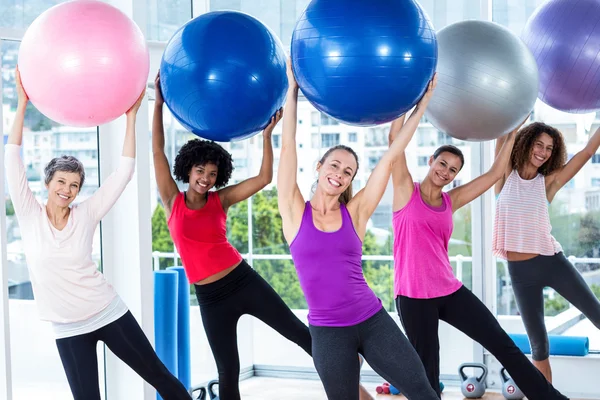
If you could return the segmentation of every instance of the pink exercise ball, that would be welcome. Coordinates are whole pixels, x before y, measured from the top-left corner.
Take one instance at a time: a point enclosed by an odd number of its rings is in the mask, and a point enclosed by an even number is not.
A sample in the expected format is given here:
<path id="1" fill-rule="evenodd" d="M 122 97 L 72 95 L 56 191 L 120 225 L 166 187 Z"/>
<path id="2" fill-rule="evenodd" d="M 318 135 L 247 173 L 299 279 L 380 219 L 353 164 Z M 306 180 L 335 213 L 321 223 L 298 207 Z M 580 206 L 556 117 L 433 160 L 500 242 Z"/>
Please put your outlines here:
<path id="1" fill-rule="evenodd" d="M 90 127 L 110 122 L 123 114 L 135 103 L 147 83 L 149 71 L 149 53 L 145 38 L 137 25 L 127 16 L 115 7 L 97 0 L 75 0 L 56 5 L 39 16 L 28 28 L 21 43 L 18 62 L 24 88 L 34 106 L 47 117 L 61 124 L 79 127 Z"/>

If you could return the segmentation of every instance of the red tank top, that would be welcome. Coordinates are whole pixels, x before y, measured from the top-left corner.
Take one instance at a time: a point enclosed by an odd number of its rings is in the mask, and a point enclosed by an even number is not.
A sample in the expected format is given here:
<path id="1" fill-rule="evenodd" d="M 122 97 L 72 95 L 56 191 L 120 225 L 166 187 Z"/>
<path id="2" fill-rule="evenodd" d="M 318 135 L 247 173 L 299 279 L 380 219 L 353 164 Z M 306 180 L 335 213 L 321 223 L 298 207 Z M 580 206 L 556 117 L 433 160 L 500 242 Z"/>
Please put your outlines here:
<path id="1" fill-rule="evenodd" d="M 184 193 L 180 193 L 175 199 L 168 223 L 173 241 L 180 255 L 189 283 L 195 283 L 235 265 L 242 261 L 242 256 L 228 241 L 226 233 L 226 222 L 227 216 L 223 208 L 217 192 L 209 192 L 207 202 L 201 209 L 195 210 L 190 209 L 186 206 Z"/>

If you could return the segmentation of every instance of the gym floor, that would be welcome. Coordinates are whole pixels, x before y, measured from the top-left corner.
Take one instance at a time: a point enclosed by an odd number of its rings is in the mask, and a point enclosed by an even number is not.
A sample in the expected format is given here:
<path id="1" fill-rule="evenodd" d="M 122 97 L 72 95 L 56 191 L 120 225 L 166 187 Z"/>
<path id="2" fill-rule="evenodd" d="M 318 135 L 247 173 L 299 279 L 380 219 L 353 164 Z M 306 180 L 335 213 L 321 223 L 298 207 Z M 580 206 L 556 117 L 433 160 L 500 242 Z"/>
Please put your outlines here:
<path id="1" fill-rule="evenodd" d="M 291 400 L 327 400 L 322 386 L 319 381 L 311 380 L 298 380 L 274 378 L 255 377 L 240 382 L 241 395 L 244 400 L 278 400 L 282 399 Z M 369 392 L 373 395 L 375 400 L 401 400 L 406 398 L 404 396 L 376 395 L 375 388 L 378 385 L 374 383 L 365 383 L 364 385 Z M 464 400 L 459 388 L 451 387 L 446 389 L 442 397 L 445 400 Z M 483 398 L 483 400 L 504 400 L 504 398 L 500 393 L 488 392 Z"/>

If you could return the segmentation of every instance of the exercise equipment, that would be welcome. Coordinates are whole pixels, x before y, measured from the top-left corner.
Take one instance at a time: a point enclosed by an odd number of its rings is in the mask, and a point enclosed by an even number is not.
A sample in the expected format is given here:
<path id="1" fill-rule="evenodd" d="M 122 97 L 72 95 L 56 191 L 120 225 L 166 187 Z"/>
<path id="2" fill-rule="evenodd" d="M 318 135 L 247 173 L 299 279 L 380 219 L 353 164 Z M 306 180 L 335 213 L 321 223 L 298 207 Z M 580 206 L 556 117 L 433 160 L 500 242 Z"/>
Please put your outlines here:
<path id="1" fill-rule="evenodd" d="M 186 129 L 203 138 L 223 142 L 247 138 L 264 129 L 278 110 L 283 105 L 288 86 L 286 72 L 286 58 L 282 43 L 271 30 L 252 16 L 236 11 L 220 11 L 206 13 L 189 21 L 175 33 L 166 46 L 160 66 L 161 87 L 165 103 L 174 116 Z"/>
<path id="2" fill-rule="evenodd" d="M 387 382 L 380 386 L 377 386 L 376 391 L 377 393 L 384 394 L 401 395 L 401 394 L 400 390 L 396 388 L 392 385 Z M 443 392 L 445 386 L 444 386 L 443 382 L 439 382 L 440 386 L 441 392 Z"/>
<path id="3" fill-rule="evenodd" d="M 504 397 L 508 400 L 522 400 L 525 396 L 515 383 L 512 377 L 508 376 L 505 368 L 501 368 L 500 374 L 503 384 L 502 393 Z"/>
<path id="4" fill-rule="evenodd" d="M 550 335 L 548 337 L 549 341 L 550 355 L 581 356 L 586 356 L 589 352 L 589 337 Z M 531 354 L 531 349 L 529 340 L 527 334 L 509 334 L 511 338 L 524 354 Z"/>
<path id="5" fill-rule="evenodd" d="M 468 20 L 452 24 L 437 32 L 438 47 L 437 86 L 424 115 L 435 127 L 453 137 L 461 140 L 478 141 L 491 140 L 510 132 L 522 123 L 532 110 L 537 98 L 539 78 L 535 59 L 523 42 L 509 30 L 494 22 L 473 20 Z"/>
<path id="6" fill-rule="evenodd" d="M 600 26 L 597 22 L 600 18 L 600 0 L 549 0 L 538 7 L 530 17 L 523 31 L 522 38 L 533 54 L 538 64 L 540 76 L 539 99 L 553 108 L 567 112 L 576 113 L 592 112 L 600 109 Z"/>
<path id="7" fill-rule="evenodd" d="M 214 386 L 218 386 L 218 380 L 212 380 L 214 381 L 210 381 L 207 385 L 207 390 L 209 397 L 210 400 L 219 400 L 219 398 L 215 392 L 214 390 Z"/>
<path id="8" fill-rule="evenodd" d="M 145 38 L 137 25 L 126 15 L 118 9 L 104 2 L 95 0 L 66 1 L 49 9 L 36 18 L 24 34 L 20 47 L 18 61 L 23 86 L 33 105 L 45 116 L 61 124 L 79 127 L 91 127 L 107 123 L 123 115 L 138 99 L 147 82 L 149 71 L 149 53 Z"/>
<path id="9" fill-rule="evenodd" d="M 294 74 L 302 92 L 313 106 L 331 117 L 348 124 L 363 126 L 375 125 L 391 121 L 412 108 L 423 95 L 434 73 L 437 59 L 437 45 L 435 32 L 429 19 L 419 4 L 413 0 L 385 0 L 353 1 L 350 6 L 347 0 L 313 0 L 299 19 L 292 35 L 291 54 Z"/>
<path id="10" fill-rule="evenodd" d="M 205 387 L 201 385 L 200 385 L 192 387 L 189 391 L 190 396 L 191 395 L 193 400 L 205 400 L 206 398 L 207 392 Z"/>
<path id="11" fill-rule="evenodd" d="M 167 368 L 174 376 L 178 376 L 177 341 L 177 294 L 179 277 L 177 271 L 162 270 L 154 271 L 154 321 L 155 349 L 159 358 Z M 157 392 L 156 396 L 157 400 L 161 400 L 162 398 Z"/>
<path id="12" fill-rule="evenodd" d="M 485 394 L 486 388 L 486 384 L 485 380 L 488 372 L 487 368 L 484 364 L 478 363 L 465 363 L 460 365 L 458 370 L 461 381 L 461 391 L 464 396 L 469 399 L 476 398 L 481 398 Z M 478 376 L 467 376 L 464 371 L 465 368 L 470 368 L 481 369 L 482 373 Z"/>
<path id="13" fill-rule="evenodd" d="M 177 376 L 180 382 L 188 389 L 191 385 L 191 359 L 190 336 L 190 294 L 189 284 L 183 267 L 170 267 L 166 270 L 178 272 L 177 307 L 177 364 L 178 362 Z"/>

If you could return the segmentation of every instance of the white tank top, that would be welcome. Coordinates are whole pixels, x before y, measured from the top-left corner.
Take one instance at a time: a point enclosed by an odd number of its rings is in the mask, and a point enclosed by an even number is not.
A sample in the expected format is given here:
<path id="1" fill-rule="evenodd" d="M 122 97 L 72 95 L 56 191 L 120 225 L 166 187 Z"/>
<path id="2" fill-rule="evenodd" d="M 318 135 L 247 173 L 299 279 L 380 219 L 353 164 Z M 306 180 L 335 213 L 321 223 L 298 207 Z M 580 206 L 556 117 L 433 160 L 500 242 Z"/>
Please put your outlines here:
<path id="1" fill-rule="evenodd" d="M 506 259 L 508 251 L 543 255 L 550 256 L 562 251 L 561 246 L 551 234 L 552 227 L 550 223 L 544 176 L 539 173 L 534 179 L 525 180 L 520 177 L 517 171 L 513 170 L 507 179 L 502 190 L 497 198 L 494 229 L 493 234 L 493 252 L 495 256 Z"/>

